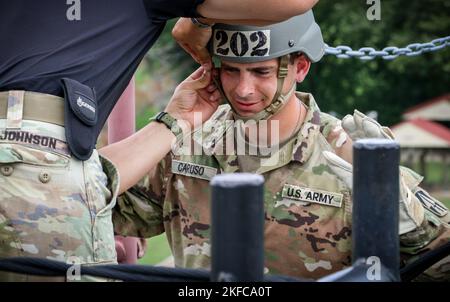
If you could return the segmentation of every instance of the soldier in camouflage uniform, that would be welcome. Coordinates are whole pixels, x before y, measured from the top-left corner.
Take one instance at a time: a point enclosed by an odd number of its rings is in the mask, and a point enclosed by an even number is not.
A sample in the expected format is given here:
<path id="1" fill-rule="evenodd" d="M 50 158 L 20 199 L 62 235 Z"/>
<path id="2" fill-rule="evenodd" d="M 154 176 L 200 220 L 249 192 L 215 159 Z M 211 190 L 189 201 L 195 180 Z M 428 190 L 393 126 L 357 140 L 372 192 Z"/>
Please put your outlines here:
<path id="1" fill-rule="evenodd" d="M 229 104 L 221 105 L 211 118 L 186 139 L 179 139 L 174 149 L 135 186 L 120 196 L 113 214 L 116 233 L 149 238 L 165 231 L 178 267 L 208 268 L 210 264 L 210 191 L 209 182 L 214 175 L 221 173 L 248 172 L 261 174 L 265 179 L 265 266 L 268 273 L 308 278 L 319 278 L 351 265 L 352 203 L 351 171 L 352 153 L 352 138 L 371 137 L 392 138 L 390 131 L 356 111 L 341 121 L 321 111 L 311 94 L 299 92 L 293 93 L 296 83 L 306 78 L 311 62 L 317 62 L 323 56 L 324 46 L 320 30 L 313 17 L 312 11 L 284 22 L 266 27 L 234 26 L 219 24 L 214 29 L 212 45 L 213 54 L 221 59 L 220 81 L 218 85 Z M 423 178 L 407 168 L 401 168 L 400 235 L 402 255 L 405 260 L 449 241 L 450 234 L 448 209 L 418 186 Z M 272 141 L 261 132 L 253 139 L 249 133 L 265 121 L 278 123 L 266 133 L 279 129 L 278 139 Z M 430 271 L 434 277 L 449 278 L 448 259 L 433 267 Z M 244 141 L 245 153 L 239 153 L 238 142 Z M 270 152 L 259 147 L 261 140 L 266 142 Z M 249 151 L 253 146 L 256 154 Z"/>
<path id="2" fill-rule="evenodd" d="M 23 109 L 25 103 L 30 104 L 53 100 L 57 107 L 63 104 L 63 100 L 55 96 L 38 93 L 20 91 L 0 92 L 0 112 L 7 112 L 7 119 L 0 119 L 0 181 L 0 198 L 2 205 L 0 215 L 0 257 L 44 257 L 65 262 L 82 263 L 116 263 L 116 257 L 111 218 L 111 209 L 115 204 L 115 200 L 112 196 L 117 195 L 118 183 L 117 173 L 106 159 L 100 159 L 96 151 L 89 160 L 83 162 L 72 158 L 65 140 L 64 126 L 22 118 L 28 114 Z M 37 277 L 7 273 L 0 270 L 0 280 L 28 281 L 44 279 Z M 102 168 L 102 164 L 110 167 L 114 181 L 108 183 L 107 177 Z M 48 280 L 65 280 L 65 278 L 53 278 Z M 36 239 L 36 230 L 40 231 Z M 8 104 L 2 108 L 1 104 Z"/>

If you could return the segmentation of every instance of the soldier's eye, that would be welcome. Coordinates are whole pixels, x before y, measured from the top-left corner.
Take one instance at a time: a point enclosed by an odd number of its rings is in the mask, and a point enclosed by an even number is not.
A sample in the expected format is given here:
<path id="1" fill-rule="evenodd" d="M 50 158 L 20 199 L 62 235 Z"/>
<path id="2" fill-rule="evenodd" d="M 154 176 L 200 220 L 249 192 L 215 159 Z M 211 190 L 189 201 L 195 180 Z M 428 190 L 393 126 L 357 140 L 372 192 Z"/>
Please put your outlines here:
<path id="1" fill-rule="evenodd" d="M 236 68 L 230 67 L 223 67 L 223 70 L 229 73 L 232 72 L 237 72 L 240 71 Z"/>
<path id="2" fill-rule="evenodd" d="M 259 75 L 266 75 L 270 74 L 270 71 L 266 70 L 256 70 L 255 72 Z"/>

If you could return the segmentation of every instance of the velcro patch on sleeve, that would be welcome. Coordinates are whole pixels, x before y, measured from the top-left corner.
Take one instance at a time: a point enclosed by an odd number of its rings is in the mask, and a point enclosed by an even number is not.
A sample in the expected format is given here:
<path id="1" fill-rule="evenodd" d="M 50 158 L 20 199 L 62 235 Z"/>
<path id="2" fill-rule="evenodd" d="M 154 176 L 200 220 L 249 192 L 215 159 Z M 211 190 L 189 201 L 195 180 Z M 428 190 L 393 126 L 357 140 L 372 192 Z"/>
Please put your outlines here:
<path id="1" fill-rule="evenodd" d="M 287 184 L 283 185 L 282 197 L 308 202 L 331 206 L 340 208 L 342 206 L 343 194 L 339 193 L 320 190 L 303 187 Z"/>
<path id="2" fill-rule="evenodd" d="M 206 180 L 211 180 L 217 173 L 217 169 L 213 167 L 206 166 L 197 164 L 191 162 L 187 162 L 174 160 L 172 162 L 172 173 L 182 175 L 198 178 Z"/>
<path id="3" fill-rule="evenodd" d="M 446 215 L 448 211 L 446 207 L 427 193 L 427 192 L 421 189 L 414 193 L 416 194 L 415 195 L 419 200 L 423 206 L 425 208 L 439 217 L 442 217 Z"/>

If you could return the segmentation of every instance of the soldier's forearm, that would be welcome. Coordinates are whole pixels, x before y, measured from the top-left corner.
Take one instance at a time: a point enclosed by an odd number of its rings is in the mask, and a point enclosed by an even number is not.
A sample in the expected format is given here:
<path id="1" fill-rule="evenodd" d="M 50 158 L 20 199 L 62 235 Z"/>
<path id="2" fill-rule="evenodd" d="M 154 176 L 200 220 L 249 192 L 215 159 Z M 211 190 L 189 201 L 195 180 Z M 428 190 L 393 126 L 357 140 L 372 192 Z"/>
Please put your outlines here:
<path id="1" fill-rule="evenodd" d="M 198 6 L 197 11 L 203 16 L 207 18 L 221 20 L 262 20 L 275 22 L 279 22 L 303 13 L 312 8 L 319 0 L 265 0 L 262 6 L 260 0 L 229 0 L 225 1 L 221 0 L 206 0 L 205 2 Z"/>
<path id="2" fill-rule="evenodd" d="M 175 138 L 174 134 L 164 125 L 159 123 L 151 123 L 135 134 L 119 142 L 107 146 L 100 149 L 98 153 L 112 161 L 118 170 L 120 177 L 120 184 L 119 195 L 135 184 L 163 159 L 166 154 L 170 151 L 172 143 Z"/>

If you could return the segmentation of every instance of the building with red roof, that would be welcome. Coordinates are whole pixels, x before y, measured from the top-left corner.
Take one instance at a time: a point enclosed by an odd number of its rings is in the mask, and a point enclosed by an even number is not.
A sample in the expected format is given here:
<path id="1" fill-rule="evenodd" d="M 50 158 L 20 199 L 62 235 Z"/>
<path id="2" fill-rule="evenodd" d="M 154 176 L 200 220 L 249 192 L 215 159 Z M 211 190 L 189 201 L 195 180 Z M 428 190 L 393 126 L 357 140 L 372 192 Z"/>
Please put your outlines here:
<path id="1" fill-rule="evenodd" d="M 405 161 L 407 166 L 413 166 L 413 162 L 419 162 L 421 167 L 421 174 L 426 177 L 426 167 L 425 162 L 432 161 L 441 163 L 443 168 L 442 183 L 443 187 L 448 190 L 449 179 L 450 149 L 450 128 L 447 126 L 450 125 L 450 94 L 445 94 L 412 107 L 405 111 L 402 116 L 404 121 L 391 127 L 391 129 L 394 134 L 396 140 L 400 145 L 402 149 L 401 155 L 403 163 Z"/>
<path id="2" fill-rule="evenodd" d="M 420 119 L 435 121 L 450 121 L 450 94 L 446 94 L 430 100 L 417 105 L 410 108 L 403 114 L 403 119 L 407 120 Z"/>
<path id="3" fill-rule="evenodd" d="M 391 128 L 397 141 L 400 143 L 401 147 L 408 148 L 450 148 L 450 129 L 438 123 L 431 121 L 420 119 L 413 119 L 411 120 L 404 121 L 392 127 Z"/>

